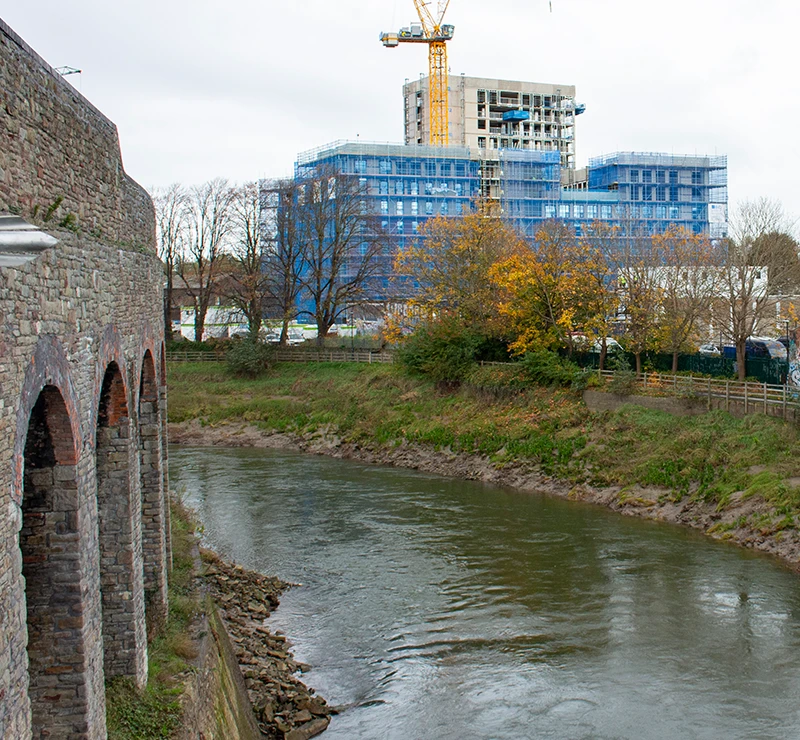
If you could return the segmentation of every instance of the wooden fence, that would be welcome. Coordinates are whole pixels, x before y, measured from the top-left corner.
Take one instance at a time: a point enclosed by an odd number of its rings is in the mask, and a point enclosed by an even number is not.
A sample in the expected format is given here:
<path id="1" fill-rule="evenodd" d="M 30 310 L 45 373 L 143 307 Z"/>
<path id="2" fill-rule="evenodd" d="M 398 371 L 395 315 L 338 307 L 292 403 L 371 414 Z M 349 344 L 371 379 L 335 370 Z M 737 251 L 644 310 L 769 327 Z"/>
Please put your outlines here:
<path id="1" fill-rule="evenodd" d="M 793 386 L 713 378 L 701 378 L 690 375 L 678 375 L 651 372 L 631 377 L 632 387 L 649 393 L 657 392 L 684 397 L 704 399 L 719 399 L 724 402 L 724 408 L 730 412 L 732 404 L 740 404 L 745 413 L 762 412 L 766 414 L 788 416 L 789 412 L 800 408 L 800 388 Z M 614 385 L 615 380 L 619 380 L 619 374 L 608 370 L 596 371 L 604 386 Z"/>
<path id="2" fill-rule="evenodd" d="M 344 349 L 332 350 L 326 349 L 276 348 L 273 352 L 274 359 L 279 362 L 350 362 L 371 364 L 376 363 L 392 363 L 394 358 L 392 352 L 354 349 Z M 219 354 L 212 351 L 169 351 L 167 355 L 167 362 L 222 362 L 226 360 L 224 353 Z"/>

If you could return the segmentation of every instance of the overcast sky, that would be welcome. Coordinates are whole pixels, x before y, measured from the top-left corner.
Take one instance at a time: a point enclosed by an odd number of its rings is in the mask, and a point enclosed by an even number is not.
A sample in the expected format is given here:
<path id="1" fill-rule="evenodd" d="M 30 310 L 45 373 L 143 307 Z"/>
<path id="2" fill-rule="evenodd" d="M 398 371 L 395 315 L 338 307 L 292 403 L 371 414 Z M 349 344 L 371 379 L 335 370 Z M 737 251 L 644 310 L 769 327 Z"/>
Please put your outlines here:
<path id="1" fill-rule="evenodd" d="M 378 40 L 379 32 L 394 30 L 416 19 L 412 0 L 92 0 L 0 0 L 0 16 L 53 66 L 69 65 L 83 72 L 67 78 L 118 125 L 126 170 L 145 187 L 198 182 L 220 175 L 237 181 L 290 174 L 297 153 L 340 139 L 402 142 L 402 83 L 427 71 L 427 49 L 413 44 L 386 50 Z M 552 13 L 547 0 L 452 0 L 446 19 L 457 28 L 448 48 L 451 73 L 576 85 L 578 101 L 588 106 L 576 128 L 578 166 L 597 155 L 625 151 L 728 155 L 730 204 L 762 196 L 779 199 L 790 214 L 800 216 L 798 59 L 800 7 L 795 0 L 552 0 Z"/>

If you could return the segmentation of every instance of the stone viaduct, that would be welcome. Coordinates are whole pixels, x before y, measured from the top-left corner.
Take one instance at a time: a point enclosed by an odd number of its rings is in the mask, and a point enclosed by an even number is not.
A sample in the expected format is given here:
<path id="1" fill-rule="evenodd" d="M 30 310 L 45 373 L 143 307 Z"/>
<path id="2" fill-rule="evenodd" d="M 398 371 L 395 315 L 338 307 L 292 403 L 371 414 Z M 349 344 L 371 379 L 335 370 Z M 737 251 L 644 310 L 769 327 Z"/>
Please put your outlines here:
<path id="1" fill-rule="evenodd" d="M 142 686 L 147 678 L 147 639 L 165 622 L 169 552 L 166 492 L 164 333 L 162 303 L 162 267 L 156 256 L 154 209 L 148 194 L 124 172 L 116 127 L 53 70 L 0 20 L 0 421 L 0 738 L 103 739 L 106 735 L 105 680 L 122 675 Z M 35 228 L 20 232 L 28 221 Z"/>

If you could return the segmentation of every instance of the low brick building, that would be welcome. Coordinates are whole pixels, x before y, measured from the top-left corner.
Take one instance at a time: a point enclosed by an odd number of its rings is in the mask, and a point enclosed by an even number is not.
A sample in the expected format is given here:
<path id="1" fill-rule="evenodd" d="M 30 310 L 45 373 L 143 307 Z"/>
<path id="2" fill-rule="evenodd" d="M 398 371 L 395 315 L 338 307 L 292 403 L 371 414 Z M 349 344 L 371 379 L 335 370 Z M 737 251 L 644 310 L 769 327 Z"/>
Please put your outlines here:
<path id="1" fill-rule="evenodd" d="M 163 268 L 156 255 L 153 205 L 147 193 L 124 173 L 116 128 L 0 20 L 0 109 L 3 117 L 0 144 L 0 738 L 105 738 L 105 679 L 126 675 L 142 686 L 147 678 L 147 636 L 165 620 L 168 550 L 166 493 L 164 338 L 162 299 Z"/>

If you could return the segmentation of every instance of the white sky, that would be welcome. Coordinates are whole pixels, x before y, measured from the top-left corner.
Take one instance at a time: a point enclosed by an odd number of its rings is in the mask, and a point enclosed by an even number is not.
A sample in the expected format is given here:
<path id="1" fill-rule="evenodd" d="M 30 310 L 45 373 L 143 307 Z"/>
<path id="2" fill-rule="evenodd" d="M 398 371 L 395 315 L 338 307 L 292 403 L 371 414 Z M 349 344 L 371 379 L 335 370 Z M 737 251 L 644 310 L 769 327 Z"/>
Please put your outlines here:
<path id="1" fill-rule="evenodd" d="M 0 0 L 0 16 L 53 66 L 70 65 L 84 71 L 68 79 L 119 126 L 126 171 L 144 186 L 200 182 L 220 174 L 235 181 L 290 174 L 296 153 L 340 139 L 402 142 L 402 83 L 427 71 L 427 48 L 411 44 L 388 50 L 378 41 L 379 32 L 395 30 L 416 19 L 412 0 L 158 0 Z M 457 28 L 448 48 L 451 73 L 577 85 L 577 99 L 588 106 L 576 126 L 578 166 L 592 156 L 619 151 L 648 151 L 728 155 L 730 203 L 765 196 L 780 200 L 788 213 L 800 217 L 798 61 L 800 6 L 795 0 L 552 0 L 552 14 L 546 0 L 452 0 L 446 19 Z"/>

